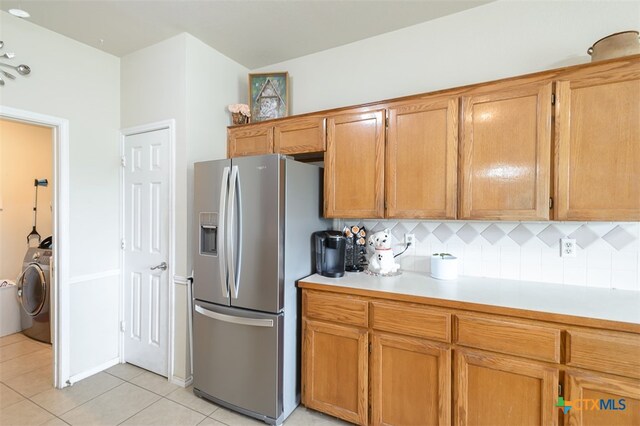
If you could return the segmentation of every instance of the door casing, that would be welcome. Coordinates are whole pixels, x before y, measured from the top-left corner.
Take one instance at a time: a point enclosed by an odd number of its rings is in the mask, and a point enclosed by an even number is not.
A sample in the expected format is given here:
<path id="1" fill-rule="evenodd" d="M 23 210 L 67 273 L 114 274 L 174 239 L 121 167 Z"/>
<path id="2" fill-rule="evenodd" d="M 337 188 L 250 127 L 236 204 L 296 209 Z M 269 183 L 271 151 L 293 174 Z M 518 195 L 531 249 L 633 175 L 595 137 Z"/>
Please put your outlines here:
<path id="1" fill-rule="evenodd" d="M 53 383 L 55 387 L 60 389 L 70 384 L 70 290 L 69 286 L 70 282 L 69 208 L 69 120 L 62 118 L 13 108 L 0 105 L 0 117 L 25 123 L 49 127 L 53 132 L 53 200 L 54 207 L 52 221 L 52 232 L 56 242 L 56 254 L 53 258 L 51 268 L 51 314 L 53 361 Z"/>

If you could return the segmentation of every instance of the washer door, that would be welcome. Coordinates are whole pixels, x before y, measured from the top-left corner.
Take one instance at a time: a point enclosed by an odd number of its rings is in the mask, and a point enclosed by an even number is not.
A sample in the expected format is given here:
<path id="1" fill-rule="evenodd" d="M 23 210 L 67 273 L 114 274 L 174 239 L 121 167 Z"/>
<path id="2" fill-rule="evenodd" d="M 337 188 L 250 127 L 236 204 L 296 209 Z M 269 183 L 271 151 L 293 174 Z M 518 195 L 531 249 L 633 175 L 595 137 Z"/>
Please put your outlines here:
<path id="1" fill-rule="evenodd" d="M 27 314 L 34 316 L 40 313 L 46 301 L 46 283 L 44 274 L 42 268 L 36 263 L 32 263 L 27 267 L 19 277 L 17 283 L 18 289 L 17 294 L 20 302 Z"/>

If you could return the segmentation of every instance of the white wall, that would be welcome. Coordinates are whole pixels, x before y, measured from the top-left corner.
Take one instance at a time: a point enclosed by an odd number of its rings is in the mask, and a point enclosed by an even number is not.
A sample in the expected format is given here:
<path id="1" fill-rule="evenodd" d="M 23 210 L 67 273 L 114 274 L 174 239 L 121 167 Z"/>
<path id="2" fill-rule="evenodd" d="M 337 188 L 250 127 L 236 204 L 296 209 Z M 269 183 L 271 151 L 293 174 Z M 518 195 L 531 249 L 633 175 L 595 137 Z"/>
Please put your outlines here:
<path id="1" fill-rule="evenodd" d="M 493 2 L 467 11 L 318 53 L 257 69 L 251 72 L 288 71 L 290 76 L 291 112 L 295 114 L 380 100 L 487 81 L 590 61 L 586 51 L 596 40 L 611 33 L 640 28 L 640 1 L 513 1 Z"/>
<path id="2" fill-rule="evenodd" d="M 226 128 L 230 123 L 230 116 L 226 108 L 229 103 L 246 102 L 246 78 L 248 70 L 188 34 L 184 33 L 157 44 L 123 57 L 121 72 L 122 88 L 121 99 L 123 128 L 131 127 L 168 119 L 176 119 L 176 242 L 175 246 L 176 254 L 174 273 L 177 277 L 191 276 L 191 242 L 193 162 L 226 157 Z M 174 288 L 175 308 L 175 330 L 174 377 L 187 380 L 190 373 L 188 346 L 187 321 L 188 316 L 186 288 L 178 279 Z"/>
<path id="3" fill-rule="evenodd" d="M 186 83 L 185 79 L 186 45 L 186 34 L 181 34 L 121 58 L 121 128 L 128 128 L 174 118 L 176 125 L 175 173 L 176 183 L 176 237 L 175 246 L 176 256 L 174 268 L 174 274 L 184 277 L 188 275 L 186 253 L 186 190 L 186 149 Z"/>
<path id="4" fill-rule="evenodd" d="M 226 127 L 231 124 L 231 115 L 227 109 L 227 105 L 241 102 L 246 103 L 248 95 L 247 80 L 248 69 L 228 58 L 191 35 L 187 35 L 186 42 L 187 124 L 187 236 L 187 267 L 190 276 L 192 271 L 193 249 L 193 166 L 193 162 L 226 158 Z M 186 320 L 189 313 L 186 304 L 187 298 L 184 294 L 184 303 L 179 303 L 176 298 L 176 330 L 184 330 L 184 333 L 176 333 L 176 348 L 185 347 L 184 356 L 175 356 L 176 368 L 184 368 L 185 372 L 190 372 L 187 328 Z"/>
<path id="5" fill-rule="evenodd" d="M 174 277 L 188 277 L 187 260 L 187 225 L 186 160 L 187 129 L 185 69 L 186 65 L 186 34 L 181 34 L 121 58 L 121 128 L 128 128 L 170 119 L 175 120 L 175 166 L 174 170 L 175 182 L 175 239 L 174 244 L 175 256 L 173 268 Z M 173 371 L 174 376 L 184 380 L 188 377 L 184 365 L 184 345 L 186 328 L 183 321 L 176 313 L 175 318 L 174 365 L 169 367 L 169 375 Z M 170 290 L 175 303 L 187 300 L 183 297 L 184 289 L 175 285 L 172 276 L 170 280 Z M 182 309 L 182 317 L 186 317 Z"/>
<path id="6" fill-rule="evenodd" d="M 71 325 L 69 352 L 74 354 L 69 367 L 72 377 L 118 357 L 118 326 L 119 202 L 118 172 L 119 168 L 118 133 L 120 121 L 119 98 L 120 94 L 119 59 L 115 57 L 0 11 L 0 39 L 4 41 L 4 50 L 17 53 L 13 63 L 23 63 L 31 66 L 32 72 L 28 77 L 19 77 L 14 81 L 7 81 L 1 92 L 1 104 L 5 106 L 62 118 L 69 120 L 70 206 L 70 283 L 60 283 L 69 287 L 70 299 L 80 301 L 71 305 L 70 319 Z M 94 314 L 90 307 L 109 307 L 98 315 Z M 80 333 L 83 327 L 92 327 L 100 333 Z"/>
<path id="7" fill-rule="evenodd" d="M 43 239 L 52 234 L 52 212 L 51 208 L 53 188 L 53 136 L 50 128 L 12 121 L 0 118 L 0 279 L 8 279 L 15 280 L 21 272 L 25 253 L 28 247 L 26 236 L 32 231 L 34 217 L 33 213 L 35 189 L 33 179 L 47 179 L 49 183 L 48 187 L 38 186 L 37 231 Z"/>
<path id="8" fill-rule="evenodd" d="M 439 90 L 587 62 L 591 59 L 586 53 L 587 48 L 600 38 L 612 33 L 640 28 L 640 2 L 612 1 L 507 1 L 503 0 L 428 22 L 318 53 L 257 69 L 251 72 L 288 71 L 290 76 L 292 112 L 296 114 Z M 463 274 L 635 290 L 640 290 L 640 239 L 638 222 L 620 224 L 630 242 L 620 250 L 602 238 L 618 224 L 590 222 L 586 227 L 598 237 L 586 248 L 579 247 L 577 259 L 560 259 L 557 243 L 550 248 L 536 237 L 521 246 L 507 236 L 493 245 L 481 236 L 466 244 L 456 233 L 465 225 L 462 221 L 445 223 L 454 233 L 444 242 L 432 233 L 441 223 L 401 221 L 364 221 L 367 226 L 400 226 L 395 230 L 400 235 L 415 228 L 425 237 L 406 254 L 418 256 L 403 258 L 403 267 L 424 272 L 429 270 L 426 255 L 443 250 L 454 252 L 461 257 L 460 267 Z M 579 223 L 553 223 L 557 233 L 568 236 L 585 224 Z M 517 223 L 493 223 L 507 234 L 517 227 Z M 522 226 L 541 233 L 549 224 L 526 223 Z M 492 223 L 471 223 L 480 233 Z"/>

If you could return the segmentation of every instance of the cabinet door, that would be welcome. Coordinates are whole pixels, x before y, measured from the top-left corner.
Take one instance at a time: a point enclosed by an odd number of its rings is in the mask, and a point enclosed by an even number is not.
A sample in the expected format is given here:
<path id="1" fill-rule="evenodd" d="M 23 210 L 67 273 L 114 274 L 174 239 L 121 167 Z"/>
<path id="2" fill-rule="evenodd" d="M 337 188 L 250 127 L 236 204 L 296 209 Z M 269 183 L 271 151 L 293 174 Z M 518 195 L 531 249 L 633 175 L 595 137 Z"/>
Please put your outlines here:
<path id="1" fill-rule="evenodd" d="M 567 412 L 569 425 L 591 426 L 602 425 L 630 426 L 640 424 L 640 380 L 608 376 L 595 373 L 568 371 L 565 377 L 567 384 L 567 397 L 564 402 L 565 408 L 571 406 Z"/>
<path id="2" fill-rule="evenodd" d="M 325 120 L 322 118 L 309 118 L 305 119 L 298 119 L 289 122 L 276 124 L 274 128 L 274 132 L 275 152 L 285 154 L 297 154 L 313 152 L 321 152 L 325 150 Z"/>
<path id="3" fill-rule="evenodd" d="M 372 425 L 449 425 L 451 409 L 451 351 L 446 346 L 421 339 L 372 333 L 371 383 Z"/>
<path id="4" fill-rule="evenodd" d="M 324 211 L 325 217 L 346 218 L 384 218 L 384 110 L 370 112 L 347 114 L 327 119 L 327 149 L 325 155 L 325 206 Z"/>
<path id="5" fill-rule="evenodd" d="M 466 96 L 462 99 L 461 159 L 459 183 L 461 189 L 459 219 L 508 220 L 549 220 L 551 143 L 551 82 L 513 89 L 496 90 L 489 93 Z"/>
<path id="6" fill-rule="evenodd" d="M 451 219 L 456 219 L 457 181 L 458 112 L 458 98 L 439 98 L 431 100 L 425 100 L 389 109 L 389 122 L 387 132 L 386 163 L 385 173 L 386 181 L 386 217 L 397 218 Z"/>
<path id="7" fill-rule="evenodd" d="M 304 320 L 303 325 L 304 340 L 303 345 L 303 373 L 302 402 L 306 406 L 343 419 L 350 422 L 363 425 L 367 424 L 368 393 L 368 337 L 366 329 L 340 326 L 326 323 Z"/>
<path id="8" fill-rule="evenodd" d="M 557 83 L 556 136 L 557 151 L 556 180 L 556 219 L 561 220 L 604 220 L 640 221 L 640 64 L 635 71 L 611 72 L 605 77 L 601 76 Z"/>
<path id="9" fill-rule="evenodd" d="M 555 407 L 559 374 L 557 369 L 539 363 L 478 351 L 456 350 L 454 356 L 454 374 L 456 378 L 454 386 L 454 420 L 456 425 L 489 425 L 493 426 L 530 425 L 558 425 L 558 411 Z"/>
<path id="10" fill-rule="evenodd" d="M 269 126 L 253 126 L 246 128 L 232 128 L 228 129 L 228 157 L 230 158 L 242 156 L 261 155 L 273 153 L 273 128 Z"/>

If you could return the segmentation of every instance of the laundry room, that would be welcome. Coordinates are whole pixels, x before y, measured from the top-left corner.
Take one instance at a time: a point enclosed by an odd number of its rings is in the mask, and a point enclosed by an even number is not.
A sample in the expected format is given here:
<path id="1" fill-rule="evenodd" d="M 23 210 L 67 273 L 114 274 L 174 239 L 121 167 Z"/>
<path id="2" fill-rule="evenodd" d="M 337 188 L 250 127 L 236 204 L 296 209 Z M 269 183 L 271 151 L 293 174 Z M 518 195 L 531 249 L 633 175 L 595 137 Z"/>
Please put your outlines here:
<path id="1" fill-rule="evenodd" d="M 36 323 L 35 319 L 41 316 L 37 322 L 43 325 L 38 337 L 32 336 L 40 340 L 49 340 L 49 296 L 51 292 L 50 281 L 48 276 L 49 265 L 27 268 L 32 263 L 43 263 L 47 253 L 52 249 L 51 237 L 52 233 L 53 191 L 53 137 L 51 128 L 12 120 L 0 119 L 0 307 L 0 336 L 20 331 Z M 26 271 L 23 280 L 23 289 L 19 282 L 19 277 Z M 24 315 L 26 311 L 21 302 L 34 316 Z"/>

